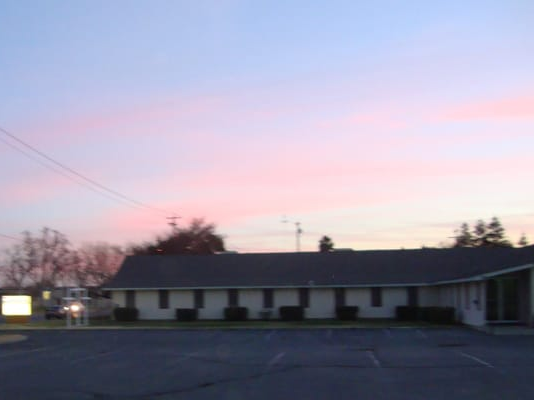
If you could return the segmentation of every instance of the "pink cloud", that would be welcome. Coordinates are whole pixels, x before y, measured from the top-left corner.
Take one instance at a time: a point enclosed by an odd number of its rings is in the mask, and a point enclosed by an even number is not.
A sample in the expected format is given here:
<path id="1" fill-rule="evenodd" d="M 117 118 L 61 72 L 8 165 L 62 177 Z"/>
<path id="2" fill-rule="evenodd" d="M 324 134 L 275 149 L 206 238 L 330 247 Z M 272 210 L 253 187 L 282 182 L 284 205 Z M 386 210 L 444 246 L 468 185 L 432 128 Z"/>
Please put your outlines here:
<path id="1" fill-rule="evenodd" d="M 65 189 L 76 185 L 77 184 L 61 176 L 52 173 L 38 172 L 30 176 L 26 176 L 17 181 L 5 184 L 2 189 L 3 195 L 1 198 L 0 203 L 12 206 L 19 206 L 23 204 L 30 204 L 44 201 L 57 195 L 58 192 Z"/>
<path id="2" fill-rule="evenodd" d="M 380 112 L 362 113 L 355 113 L 347 115 L 337 119 L 330 120 L 319 122 L 318 127 L 322 129 L 343 129 L 364 128 L 376 130 L 392 131 L 406 129 L 409 125 L 406 121 L 399 117 L 394 115 L 393 109 L 389 111 L 381 110 Z"/>
<path id="3" fill-rule="evenodd" d="M 104 131 L 107 136 L 130 136 L 138 134 L 147 135 L 146 123 L 158 128 L 158 138 L 170 128 L 171 132 L 166 133 L 175 137 L 177 126 L 171 122 L 178 118 L 199 119 L 224 109 L 227 102 L 223 97 L 213 96 L 199 96 L 192 98 L 169 98 L 146 104 L 133 104 L 113 109 L 109 108 L 82 113 L 72 113 L 59 116 L 55 119 L 47 121 L 38 121 L 33 125 L 28 125 L 23 135 L 27 137 L 33 136 L 38 142 L 71 144 L 79 142 L 80 137 L 90 140 Z M 191 137 L 197 139 L 199 132 L 180 132 L 181 138 Z M 165 124 L 165 130 L 160 130 L 161 124 Z"/>
<path id="4" fill-rule="evenodd" d="M 483 101 L 475 103 L 461 105 L 443 114 L 442 118 L 446 120 L 461 121 L 465 120 L 486 119 L 527 119 L 534 118 L 534 96 L 528 95 L 498 100 L 488 101 Z"/>

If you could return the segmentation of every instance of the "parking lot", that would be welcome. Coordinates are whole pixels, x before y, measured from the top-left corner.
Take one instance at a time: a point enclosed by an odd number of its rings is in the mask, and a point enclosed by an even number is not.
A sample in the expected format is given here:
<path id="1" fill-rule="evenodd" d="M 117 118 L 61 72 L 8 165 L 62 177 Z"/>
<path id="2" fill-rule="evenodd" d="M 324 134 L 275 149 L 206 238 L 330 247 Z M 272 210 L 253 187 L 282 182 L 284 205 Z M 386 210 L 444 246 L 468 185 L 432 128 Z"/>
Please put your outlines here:
<path id="1" fill-rule="evenodd" d="M 29 337 L 28 341 L 0 346 L 0 398 L 4 400 L 19 399 L 261 399 L 292 398 L 323 399 L 534 399 L 534 336 L 492 336 L 465 329 L 399 329 L 229 330 L 49 330 L 25 332 Z"/>

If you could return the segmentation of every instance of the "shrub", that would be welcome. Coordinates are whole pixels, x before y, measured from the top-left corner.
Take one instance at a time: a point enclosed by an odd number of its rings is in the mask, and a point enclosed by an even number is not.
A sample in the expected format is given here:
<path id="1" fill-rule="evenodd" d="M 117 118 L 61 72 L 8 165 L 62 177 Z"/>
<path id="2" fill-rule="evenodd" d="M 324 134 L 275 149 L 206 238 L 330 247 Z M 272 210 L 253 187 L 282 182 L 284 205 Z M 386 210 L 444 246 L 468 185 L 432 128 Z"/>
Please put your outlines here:
<path id="1" fill-rule="evenodd" d="M 304 308 L 300 306 L 281 306 L 279 309 L 280 316 L 281 320 L 286 321 L 299 321 L 304 320 Z"/>
<path id="2" fill-rule="evenodd" d="M 272 315 L 272 310 L 270 309 L 264 309 L 260 311 L 259 314 L 260 319 L 266 321 L 271 319 Z"/>
<path id="3" fill-rule="evenodd" d="M 432 323 L 443 323 L 447 324 L 454 323 L 455 319 L 455 309 L 452 307 L 421 307 L 421 320 Z"/>
<path id="4" fill-rule="evenodd" d="M 231 307 L 226 307 L 224 310 L 224 316 L 225 320 L 230 321 L 246 321 L 248 318 L 248 308 L 244 307 L 230 306 Z"/>
<path id="5" fill-rule="evenodd" d="M 419 307 L 411 306 L 397 306 L 396 309 L 396 319 L 399 321 L 415 321 L 419 319 Z"/>
<path id="6" fill-rule="evenodd" d="M 336 307 L 336 315 L 337 319 L 342 320 L 353 320 L 351 321 L 357 320 L 359 310 L 359 306 L 340 306 Z"/>
<path id="7" fill-rule="evenodd" d="M 454 307 L 426 307 L 404 306 L 398 306 L 396 309 L 396 319 L 400 321 L 423 321 L 433 323 L 437 323 L 450 324 L 455 322 L 455 311 Z"/>
<path id="8" fill-rule="evenodd" d="M 133 307 L 117 307 L 119 308 L 115 308 L 113 312 L 115 320 L 127 322 L 128 321 L 138 321 L 139 311 L 137 308 Z"/>
<path id="9" fill-rule="evenodd" d="M 177 308 L 176 311 L 176 320 L 181 321 L 196 321 L 198 318 L 198 310 L 195 308 Z"/>

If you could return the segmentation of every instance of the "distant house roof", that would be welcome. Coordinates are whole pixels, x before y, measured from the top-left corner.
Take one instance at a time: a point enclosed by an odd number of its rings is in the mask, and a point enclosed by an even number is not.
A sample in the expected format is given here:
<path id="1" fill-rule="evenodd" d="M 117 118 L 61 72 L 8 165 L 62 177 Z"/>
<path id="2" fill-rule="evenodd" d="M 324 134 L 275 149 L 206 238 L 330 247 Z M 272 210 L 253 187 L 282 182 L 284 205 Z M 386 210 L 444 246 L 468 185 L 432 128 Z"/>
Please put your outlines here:
<path id="1" fill-rule="evenodd" d="M 118 273 L 105 288 L 109 289 L 203 288 L 302 287 L 387 286 L 428 285 L 454 281 L 480 279 L 486 274 L 495 274 L 534 266 L 534 246 L 519 248 L 467 248 L 445 249 L 389 250 L 320 253 L 225 254 L 217 255 L 172 255 L 130 256 L 126 258 Z"/>

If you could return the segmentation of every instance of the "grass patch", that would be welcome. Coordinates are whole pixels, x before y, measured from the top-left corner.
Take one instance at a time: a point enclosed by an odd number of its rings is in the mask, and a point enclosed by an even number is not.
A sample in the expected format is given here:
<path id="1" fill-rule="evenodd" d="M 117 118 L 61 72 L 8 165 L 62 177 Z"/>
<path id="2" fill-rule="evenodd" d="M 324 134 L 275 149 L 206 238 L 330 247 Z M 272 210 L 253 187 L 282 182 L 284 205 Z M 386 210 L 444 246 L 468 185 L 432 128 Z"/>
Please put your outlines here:
<path id="1" fill-rule="evenodd" d="M 383 329 L 390 328 L 423 328 L 455 326 L 457 325 L 439 325 L 422 322 L 412 322 L 398 321 L 391 319 L 360 319 L 356 321 L 342 321 L 335 319 L 309 319 L 301 321 L 261 320 L 235 321 L 213 320 L 182 321 L 170 320 L 143 320 L 127 322 L 101 319 L 89 321 L 89 327 L 107 329 L 231 329 L 286 329 L 355 328 Z M 22 324 L 14 324 L 0 323 L 0 330 L 50 329 L 66 329 L 66 320 L 43 320 Z"/>

